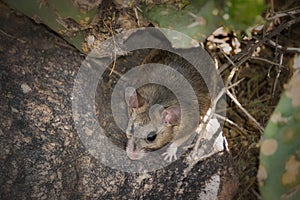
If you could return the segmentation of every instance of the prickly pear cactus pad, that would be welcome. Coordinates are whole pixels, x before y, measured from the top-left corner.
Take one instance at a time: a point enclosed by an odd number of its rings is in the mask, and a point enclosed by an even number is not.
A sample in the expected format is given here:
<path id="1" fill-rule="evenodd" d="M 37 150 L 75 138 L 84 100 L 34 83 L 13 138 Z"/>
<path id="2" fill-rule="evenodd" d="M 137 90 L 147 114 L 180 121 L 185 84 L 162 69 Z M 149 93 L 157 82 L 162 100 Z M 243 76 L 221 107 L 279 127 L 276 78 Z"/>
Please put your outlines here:
<path id="1" fill-rule="evenodd" d="M 78 1 L 64 0 L 65 1 L 55 0 L 40 1 L 32 0 L 21 1 L 15 0 L 3 0 L 10 6 L 18 10 L 35 20 L 35 22 L 40 23 L 46 24 L 49 28 L 53 30 L 59 34 L 65 39 L 72 44 L 78 49 L 82 52 L 82 44 L 84 41 L 84 37 L 85 33 L 84 30 L 88 29 L 92 21 L 96 14 L 98 5 L 102 2 L 102 0 L 98 0 L 91 2 L 87 1 L 83 1 L 77 0 Z"/>
<path id="2" fill-rule="evenodd" d="M 300 87 L 300 73 L 295 73 L 295 74 L 290 81 L 285 87 L 285 91 L 266 128 L 264 136 L 261 144 L 259 169 L 257 177 L 259 182 L 261 193 L 264 199 L 300 199 Z"/>

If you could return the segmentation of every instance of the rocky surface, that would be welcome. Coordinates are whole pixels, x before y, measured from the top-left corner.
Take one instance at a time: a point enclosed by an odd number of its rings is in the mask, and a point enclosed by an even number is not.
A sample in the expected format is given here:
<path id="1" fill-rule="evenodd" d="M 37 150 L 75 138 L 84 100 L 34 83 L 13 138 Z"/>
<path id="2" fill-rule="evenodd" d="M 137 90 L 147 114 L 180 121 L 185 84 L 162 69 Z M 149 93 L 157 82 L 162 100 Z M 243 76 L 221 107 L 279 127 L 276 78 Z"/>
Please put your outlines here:
<path id="1" fill-rule="evenodd" d="M 25 17 L 16 13 L 1 5 L 0 20 L 1 27 L 0 32 L 0 159 L 0 199 L 176 199 L 201 199 L 212 190 L 216 190 L 220 199 L 230 199 L 236 189 L 236 180 L 232 168 L 232 159 L 228 152 L 222 152 L 198 163 L 192 170 L 187 178 L 183 179 L 183 172 L 187 165 L 182 158 L 165 168 L 153 172 L 138 174 L 132 174 L 114 170 L 104 165 L 91 156 L 81 142 L 73 123 L 71 98 L 75 78 L 84 56 L 45 27 L 37 24 Z M 177 188 L 180 181 L 181 187 Z M 217 185 L 211 184 L 218 181 Z"/>

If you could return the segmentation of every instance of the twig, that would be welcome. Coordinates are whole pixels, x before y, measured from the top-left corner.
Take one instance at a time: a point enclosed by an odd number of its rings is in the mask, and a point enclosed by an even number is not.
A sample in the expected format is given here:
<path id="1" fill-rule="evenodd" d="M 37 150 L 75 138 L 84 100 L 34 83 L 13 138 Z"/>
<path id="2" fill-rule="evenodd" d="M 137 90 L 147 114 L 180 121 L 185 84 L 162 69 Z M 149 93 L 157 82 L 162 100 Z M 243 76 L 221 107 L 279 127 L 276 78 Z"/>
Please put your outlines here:
<path id="1" fill-rule="evenodd" d="M 254 189 L 251 189 L 251 192 L 256 196 L 258 200 L 262 200 L 262 199 L 261 195 L 257 193 Z"/>
<path id="2" fill-rule="evenodd" d="M 264 131 L 264 128 L 260 125 L 252 115 L 248 113 L 248 112 L 239 102 L 230 92 L 229 90 L 226 90 L 227 97 L 228 95 L 234 103 L 245 113 L 243 114 L 246 114 L 249 119 L 253 121 L 261 133 L 265 132 Z"/>
<path id="3" fill-rule="evenodd" d="M 134 8 L 135 18 L 136 16 L 138 26 L 140 26 L 139 15 L 138 14 L 137 7 Z"/>
<path id="4" fill-rule="evenodd" d="M 274 83 L 272 91 L 272 98 L 274 98 L 274 97 L 275 93 L 274 95 L 277 86 L 279 77 L 281 73 L 281 67 L 279 67 L 278 70 Z M 283 61 L 283 55 L 281 52 L 280 57 L 280 63 L 278 64 L 282 65 Z"/>
<path id="5" fill-rule="evenodd" d="M 247 54 L 248 54 L 248 48 L 249 50 L 254 43 L 255 43 L 255 40 L 250 40 L 242 50 L 242 51 L 235 55 L 230 59 L 230 62 L 228 59 L 228 62 L 223 64 L 220 68 L 219 70 L 221 74 L 224 70 L 225 70 L 237 60 L 238 60 Z"/>
<path id="6" fill-rule="evenodd" d="M 263 133 L 264 129 L 256 120 L 252 115 L 248 113 L 248 111 L 244 108 L 242 106 L 239 102 L 233 95 L 234 94 L 230 93 L 229 89 L 233 87 L 228 85 L 230 84 L 233 78 L 235 73 L 238 69 L 238 68 L 235 64 L 229 57 L 224 54 L 224 55 L 228 60 L 228 62 L 232 63 L 232 64 L 234 67 L 231 71 L 227 79 L 225 87 L 226 87 L 226 93 L 240 109 L 245 113 L 248 118 L 254 122 L 259 130 L 259 131 Z"/>
<path id="7" fill-rule="evenodd" d="M 276 63 L 265 58 L 253 56 L 249 59 L 261 61 L 268 63 L 272 65 L 278 66 L 284 68 L 285 66 L 279 63 Z"/>
<path id="8" fill-rule="evenodd" d="M 199 133 L 199 135 L 203 135 L 206 130 L 207 124 L 211 119 L 212 117 L 215 113 L 216 108 L 217 104 L 217 103 L 219 100 L 224 94 L 225 93 L 225 89 L 222 89 L 219 93 L 217 97 L 214 100 L 211 107 L 211 112 L 210 112 L 208 117 L 206 121 L 205 121 L 201 130 Z M 198 139 L 193 150 L 192 156 L 192 160 L 194 158 L 199 147 L 200 143 L 200 139 L 198 137 Z"/>
<path id="9" fill-rule="evenodd" d="M 228 90 L 232 88 L 233 88 L 231 84 L 231 87 L 230 85 L 234 76 L 236 72 L 239 68 L 240 67 L 237 67 L 233 61 L 225 54 L 226 53 L 222 51 L 223 54 L 230 64 L 231 63 L 233 65 L 233 69 L 230 72 L 229 76 L 227 78 L 226 85 L 225 83 L 226 90 Z M 231 91 L 234 92 L 234 90 Z"/>
<path id="10" fill-rule="evenodd" d="M 241 127 L 237 124 L 228 118 L 223 116 L 216 113 L 214 115 L 218 118 L 234 126 L 240 130 L 240 131 L 245 132 L 247 131 L 245 129 Z"/>
<path id="11" fill-rule="evenodd" d="M 253 121 L 261 132 L 265 131 L 264 130 L 264 129 L 256 120 L 252 115 L 248 113 L 248 111 L 244 108 L 242 106 L 239 102 L 232 94 L 232 93 L 228 90 L 234 86 L 231 85 L 230 87 L 229 85 L 235 73 L 238 69 L 238 67 L 233 64 L 234 66 L 235 67 L 231 70 L 230 74 L 227 79 L 226 86 L 226 93 L 233 101 L 246 115 L 249 119 Z M 229 62 L 232 62 L 230 59 Z"/>
<path id="12" fill-rule="evenodd" d="M 217 103 L 222 96 L 225 92 L 229 97 L 245 114 L 248 118 L 254 122 L 260 132 L 263 133 L 264 129 L 256 120 L 239 102 L 232 94 L 229 89 L 235 86 L 230 84 L 235 74 L 238 69 L 238 67 L 251 58 L 252 55 L 256 48 L 260 46 L 270 39 L 274 36 L 278 34 L 286 28 L 299 21 L 300 21 L 300 17 L 294 19 L 280 25 L 270 33 L 256 43 L 256 41 L 250 41 L 248 44 L 246 49 L 244 49 L 231 60 L 228 56 L 224 54 L 230 64 L 227 63 L 220 68 L 220 72 L 224 71 L 228 67 L 231 65 L 235 66 L 231 71 L 227 79 L 226 86 L 218 95 L 212 102 L 211 111 L 208 115 L 206 120 L 204 120 L 202 124 L 198 125 L 201 126 L 201 131 L 197 132 L 199 136 L 193 149 L 191 153 L 191 158 L 188 167 L 184 170 L 183 177 L 179 180 L 177 188 L 181 188 L 183 181 L 188 175 L 192 169 L 199 161 L 199 159 L 196 159 L 197 152 L 200 146 L 203 141 L 203 136 L 206 132 L 207 124 L 211 120 L 214 115 L 220 117 L 214 113 L 216 108 Z M 215 138 L 219 132 L 217 130 L 211 138 Z M 229 120 L 230 123 L 238 127 L 238 125 L 233 122 Z M 236 64 L 235 61 L 239 61 Z"/>
<path id="13" fill-rule="evenodd" d="M 0 32 L 4 35 L 12 39 L 14 39 L 24 44 L 25 43 L 27 42 L 25 41 L 15 37 L 12 35 L 8 33 L 7 33 L 1 29 L 0 28 Z"/>
<path id="14" fill-rule="evenodd" d="M 275 15 L 271 17 L 267 17 L 266 20 L 270 21 L 271 20 L 279 18 L 286 16 L 288 16 L 298 14 L 300 13 L 300 11 L 299 7 L 295 8 L 294 8 L 288 11 L 284 11 L 275 13 Z"/>
<path id="15" fill-rule="evenodd" d="M 292 47 L 283 47 L 283 46 L 276 43 L 270 39 L 270 40 L 267 41 L 269 45 L 270 45 L 275 48 L 277 48 L 283 51 L 289 52 L 293 52 L 300 53 L 300 48 Z"/>
<path id="16" fill-rule="evenodd" d="M 238 72 L 238 67 L 234 66 L 234 67 L 231 71 L 227 79 L 225 86 L 227 89 L 229 86 L 229 85 L 231 82 L 236 72 L 237 70 Z"/>
<path id="17" fill-rule="evenodd" d="M 270 13 L 274 13 L 274 0 L 270 0 L 270 5 L 271 9 L 270 7 Z"/>
<path id="18" fill-rule="evenodd" d="M 198 150 L 200 146 L 203 142 L 203 137 L 200 136 L 206 135 L 205 134 L 207 130 L 207 123 L 211 120 L 213 116 L 223 119 L 227 119 L 215 113 L 216 107 L 218 102 L 228 89 L 233 87 L 240 83 L 241 81 L 240 79 L 239 81 L 233 84 L 228 87 L 222 89 L 212 103 L 211 110 L 209 114 L 202 124 L 198 125 L 202 127 L 201 128 L 199 132 L 197 132 L 199 136 L 194 147 L 192 152 L 190 153 L 191 157 L 189 165 L 184 171 L 184 175 L 179 183 L 178 187 L 180 188 L 182 184 L 183 179 L 185 179 L 192 169 L 199 161 L 203 159 L 203 157 L 199 158 L 196 159 L 196 157 Z M 220 132 L 216 131 L 208 142 L 212 142 L 214 143 L 217 137 L 219 136 Z M 234 68 L 232 71 L 230 76 L 228 77 L 227 84 L 230 82 L 237 68 Z M 213 144 L 211 145 L 207 145 L 208 148 L 203 150 L 206 152 L 210 152 L 213 147 Z M 239 126 L 230 120 L 228 118 L 226 121 L 234 125 L 239 128 Z"/>
<path id="19" fill-rule="evenodd" d="M 227 89 L 230 89 L 240 84 L 245 78 L 243 78 L 239 80 L 227 87 Z"/>
<path id="20" fill-rule="evenodd" d="M 252 46 L 250 47 L 247 45 L 249 49 L 246 48 L 235 57 L 232 60 L 235 64 L 238 67 L 248 60 L 252 55 L 256 48 L 260 46 L 269 40 L 276 35 L 277 35 L 285 29 L 298 22 L 300 22 L 300 17 L 297 17 L 285 23 L 280 24 L 279 26 L 274 29 L 268 34 Z M 220 72 L 221 72 L 228 68 L 230 65 L 231 64 L 227 63 L 220 68 Z M 240 60 L 237 62 L 235 61 Z"/>
<path id="21" fill-rule="evenodd" d="M 232 65 L 234 66 L 229 75 L 227 79 L 225 87 L 227 88 L 231 82 L 232 78 L 233 78 L 235 73 L 238 69 L 238 68 L 234 63 L 226 54 L 221 47 L 220 49 L 225 57 L 228 61 Z"/>
<path id="22" fill-rule="evenodd" d="M 184 175 L 181 180 L 185 179 L 192 169 L 199 161 L 199 159 L 196 159 L 197 152 L 201 143 L 202 143 L 203 139 L 201 136 L 205 135 L 207 127 L 208 122 L 211 120 L 213 115 L 214 115 L 217 104 L 217 103 L 222 96 L 224 95 L 225 91 L 224 87 L 219 93 L 212 103 L 211 110 L 208 115 L 205 121 L 204 119 L 203 122 L 198 126 L 201 127 L 201 128 L 199 132 L 196 131 L 199 136 L 193 149 L 190 155 L 191 155 L 191 157 L 189 165 L 184 171 Z M 211 140 L 215 140 L 215 135 L 219 134 L 219 131 L 216 131 L 213 136 Z M 212 148 L 213 144 L 208 147 Z"/>
<path id="23" fill-rule="evenodd" d="M 104 20 L 103 23 L 105 26 L 110 32 L 112 36 L 114 48 L 114 58 L 112 68 L 110 74 L 109 72 L 109 76 L 111 76 L 115 68 L 116 64 L 117 55 L 116 54 L 117 49 L 116 48 L 116 43 L 114 35 L 114 33 L 111 28 L 110 26 L 109 28 L 105 22 Z"/>
<path id="24" fill-rule="evenodd" d="M 231 86 L 230 84 L 235 74 L 238 69 L 238 68 L 232 60 L 226 55 L 224 51 L 220 48 L 220 49 L 225 57 L 228 61 L 230 63 L 234 66 L 229 75 L 227 78 L 227 80 L 225 86 L 226 90 L 228 90 L 232 88 L 240 82 L 240 80 L 237 84 L 235 83 L 233 87 L 233 83 Z"/>

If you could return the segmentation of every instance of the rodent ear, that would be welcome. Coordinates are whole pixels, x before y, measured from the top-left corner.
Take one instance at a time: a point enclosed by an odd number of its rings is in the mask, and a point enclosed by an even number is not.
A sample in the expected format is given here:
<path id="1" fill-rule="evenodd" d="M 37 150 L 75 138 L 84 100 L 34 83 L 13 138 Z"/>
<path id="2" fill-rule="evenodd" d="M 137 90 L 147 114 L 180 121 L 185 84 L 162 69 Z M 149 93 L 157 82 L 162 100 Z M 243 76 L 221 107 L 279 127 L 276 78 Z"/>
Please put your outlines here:
<path id="1" fill-rule="evenodd" d="M 164 123 L 168 126 L 171 126 L 179 124 L 181 117 L 181 110 L 179 105 L 174 105 L 169 107 L 163 111 L 163 119 Z"/>
<path id="2" fill-rule="evenodd" d="M 137 92 L 135 88 L 131 87 L 127 87 L 125 90 L 125 99 L 128 106 L 132 108 L 138 108 L 144 105 L 145 103 L 145 99 Z"/>

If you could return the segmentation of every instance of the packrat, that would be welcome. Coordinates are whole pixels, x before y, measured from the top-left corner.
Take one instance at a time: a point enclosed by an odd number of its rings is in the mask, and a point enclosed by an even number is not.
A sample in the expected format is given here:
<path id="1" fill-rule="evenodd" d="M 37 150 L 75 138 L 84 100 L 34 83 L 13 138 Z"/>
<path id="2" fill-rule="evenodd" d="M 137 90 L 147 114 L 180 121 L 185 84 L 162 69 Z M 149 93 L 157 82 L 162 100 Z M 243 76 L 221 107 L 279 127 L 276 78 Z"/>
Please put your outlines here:
<path id="1" fill-rule="evenodd" d="M 178 147 L 186 141 L 194 132 L 198 124 L 188 124 L 191 119 L 185 119 L 189 116 L 183 116 L 180 104 L 176 96 L 171 90 L 164 86 L 152 83 L 148 83 L 138 88 L 130 87 L 130 86 L 125 89 L 125 99 L 128 109 L 128 125 L 126 131 L 126 135 L 128 139 L 126 147 L 127 156 L 132 160 L 140 160 L 148 152 L 154 151 L 161 148 L 170 143 L 171 143 L 167 150 L 163 155 L 165 160 L 170 162 L 175 159 L 177 159 L 176 153 Z M 184 76 L 185 79 L 189 81 L 194 90 L 198 107 L 192 109 L 198 109 L 200 114 L 198 122 L 204 116 L 210 105 L 210 96 L 208 90 L 204 81 L 199 73 L 191 64 L 181 58 L 177 58 L 175 59 L 167 55 L 162 63 L 170 66 Z M 183 122 L 187 126 L 180 133 L 179 127 Z M 171 80 L 178 88 L 181 84 L 175 79 Z M 166 78 L 172 79 L 172 75 Z M 151 72 L 155 74 L 160 72 Z"/>

